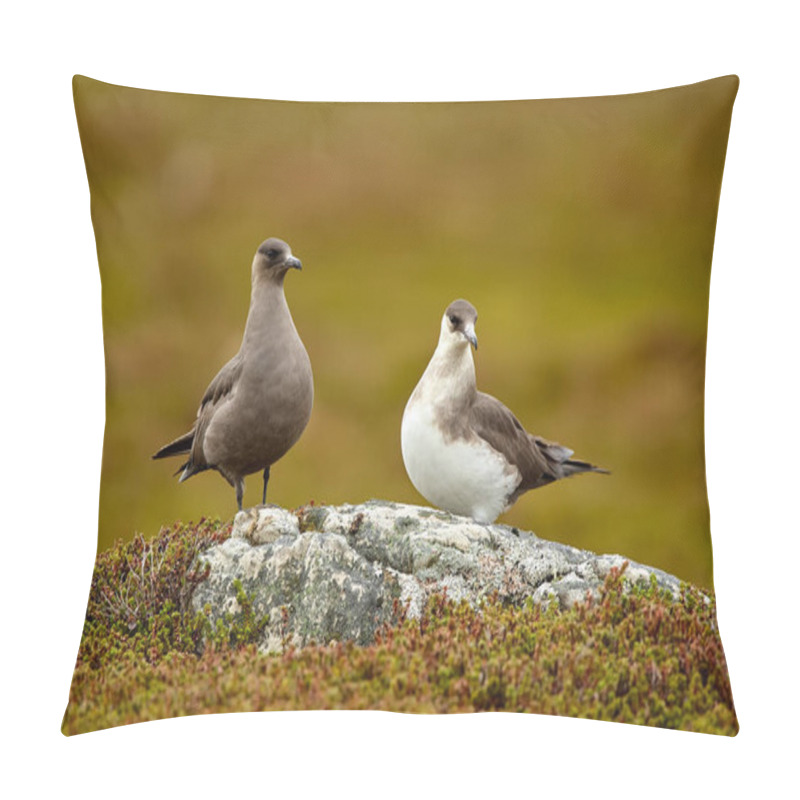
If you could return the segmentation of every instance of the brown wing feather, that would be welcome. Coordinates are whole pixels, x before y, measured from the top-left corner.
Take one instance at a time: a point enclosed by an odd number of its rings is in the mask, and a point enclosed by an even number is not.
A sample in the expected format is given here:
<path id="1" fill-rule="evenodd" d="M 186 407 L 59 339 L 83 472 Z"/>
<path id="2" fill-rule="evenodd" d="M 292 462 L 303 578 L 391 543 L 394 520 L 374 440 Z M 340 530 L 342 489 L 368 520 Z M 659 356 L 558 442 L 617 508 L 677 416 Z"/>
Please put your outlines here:
<path id="1" fill-rule="evenodd" d="M 204 407 L 209 403 L 215 404 L 231 392 L 233 387 L 238 380 L 242 372 L 243 360 L 241 354 L 237 353 L 218 373 L 209 385 L 202 399 L 198 415 L 199 417 Z"/>
<path id="2" fill-rule="evenodd" d="M 584 461 L 572 459 L 573 451 L 563 445 L 526 432 L 522 425 L 510 410 L 494 397 L 478 391 L 470 412 L 470 425 L 473 431 L 488 443 L 518 469 L 521 475 L 521 482 L 509 499 L 512 503 L 524 492 L 579 473 L 589 471 L 608 474 L 606 470 Z"/>
<path id="3" fill-rule="evenodd" d="M 470 425 L 474 432 L 488 443 L 519 470 L 522 480 L 515 494 L 552 482 L 556 477 L 545 454 L 511 411 L 497 399 L 479 391 L 470 410 Z"/>
<path id="4" fill-rule="evenodd" d="M 193 427 L 191 430 L 159 449 L 152 457 L 154 459 L 159 459 L 172 456 L 185 454 L 190 452 L 195 432 Z"/>
<path id="5" fill-rule="evenodd" d="M 190 474 L 207 467 L 203 454 L 203 442 L 206 430 L 220 401 L 229 396 L 241 375 L 243 363 L 242 355 L 238 352 L 218 373 L 209 385 L 203 397 L 199 408 L 195 425 L 195 433 L 189 462 Z"/>

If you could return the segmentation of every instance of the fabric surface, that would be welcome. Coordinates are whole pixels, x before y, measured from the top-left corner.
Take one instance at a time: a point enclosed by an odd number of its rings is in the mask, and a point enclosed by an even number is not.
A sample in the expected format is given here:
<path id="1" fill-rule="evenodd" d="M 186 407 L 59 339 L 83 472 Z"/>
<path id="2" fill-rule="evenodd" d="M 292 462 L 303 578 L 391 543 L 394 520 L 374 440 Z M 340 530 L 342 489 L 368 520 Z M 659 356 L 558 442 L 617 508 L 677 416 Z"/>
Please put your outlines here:
<path id="1" fill-rule="evenodd" d="M 76 75 L 74 93 L 101 273 L 107 397 L 97 553 L 108 556 L 115 541 L 144 542 L 176 522 L 231 521 L 237 508 L 232 488 L 211 470 L 178 485 L 175 461 L 150 461 L 155 450 L 191 428 L 203 391 L 241 343 L 250 295 L 250 266 L 258 244 L 272 235 L 287 241 L 304 268 L 286 277 L 286 300 L 313 367 L 315 393 L 311 422 L 295 446 L 271 470 L 268 501 L 289 509 L 309 504 L 360 504 L 371 498 L 425 505 L 405 475 L 398 436 L 403 407 L 434 350 L 444 309 L 456 298 L 465 298 L 478 309 L 477 387 L 502 400 L 530 432 L 561 443 L 612 474 L 579 476 L 528 492 L 497 521 L 557 542 L 654 566 L 712 595 L 712 557 L 704 465 L 703 395 L 709 279 L 724 161 L 738 77 L 728 76 L 686 86 L 632 95 L 544 100 L 446 103 L 305 103 L 178 94 L 115 86 Z M 260 475 L 248 477 L 244 508 L 261 502 Z M 98 716 L 81 730 L 133 721 L 123 716 L 103 723 Z M 83 647 L 98 629 L 88 617 Z M 189 652 L 203 651 L 199 632 Z"/>

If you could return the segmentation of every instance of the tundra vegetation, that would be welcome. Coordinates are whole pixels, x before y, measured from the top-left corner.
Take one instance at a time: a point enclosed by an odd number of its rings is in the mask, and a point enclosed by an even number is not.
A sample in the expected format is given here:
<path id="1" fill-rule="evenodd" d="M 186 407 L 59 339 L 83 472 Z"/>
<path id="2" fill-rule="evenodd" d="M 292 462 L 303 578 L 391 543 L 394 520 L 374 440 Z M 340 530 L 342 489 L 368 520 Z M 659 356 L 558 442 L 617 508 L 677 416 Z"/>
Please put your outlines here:
<path id="1" fill-rule="evenodd" d="M 176 716 L 237 711 L 308 709 L 372 709 L 419 713 L 498 711 L 554 714 L 732 735 L 738 730 L 726 665 L 717 626 L 713 596 L 685 585 L 677 599 L 654 584 L 632 587 L 624 583 L 624 569 L 612 571 L 598 594 L 566 611 L 534 605 L 510 606 L 490 597 L 477 609 L 437 594 L 417 619 L 396 603 L 393 623 L 380 630 L 371 645 L 359 647 L 349 641 L 292 648 L 288 630 L 281 654 L 261 654 L 257 646 L 265 624 L 239 585 L 237 612 L 211 622 L 209 609 L 194 612 L 190 601 L 195 588 L 208 574 L 196 556 L 230 536 L 231 525 L 203 520 L 164 528 L 150 541 L 140 535 L 100 553 L 95 567 L 82 639 L 62 730 L 69 735 L 131 723 Z"/>

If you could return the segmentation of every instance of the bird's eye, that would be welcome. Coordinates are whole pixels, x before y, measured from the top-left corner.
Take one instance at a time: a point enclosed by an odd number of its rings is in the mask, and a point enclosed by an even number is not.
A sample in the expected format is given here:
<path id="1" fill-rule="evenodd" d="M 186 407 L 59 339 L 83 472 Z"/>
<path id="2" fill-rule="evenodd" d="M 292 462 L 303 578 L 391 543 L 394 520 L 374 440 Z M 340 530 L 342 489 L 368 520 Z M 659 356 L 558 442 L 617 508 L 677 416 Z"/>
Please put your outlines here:
<path id="1" fill-rule="evenodd" d="M 274 249 L 269 249 L 267 252 L 267 256 L 271 259 L 275 259 L 278 255 L 278 251 Z"/>
<path id="2" fill-rule="evenodd" d="M 456 315 L 452 315 L 448 318 L 453 326 L 458 326 L 460 323 L 460 319 Z"/>

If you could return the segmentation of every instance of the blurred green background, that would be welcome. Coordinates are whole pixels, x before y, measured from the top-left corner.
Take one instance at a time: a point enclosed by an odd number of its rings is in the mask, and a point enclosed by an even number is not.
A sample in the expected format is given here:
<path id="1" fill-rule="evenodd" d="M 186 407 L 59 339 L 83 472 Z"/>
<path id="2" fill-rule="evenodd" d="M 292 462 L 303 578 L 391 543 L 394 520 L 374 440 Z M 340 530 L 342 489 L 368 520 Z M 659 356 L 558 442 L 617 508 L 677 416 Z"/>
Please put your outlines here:
<path id="1" fill-rule="evenodd" d="M 715 222 L 735 77 L 641 95 L 563 100 L 436 104 L 314 104 L 205 97 L 128 89 L 77 77 L 74 86 L 102 278 L 107 390 L 107 410 L 99 520 L 99 548 L 178 520 L 233 516 L 235 493 L 217 473 L 208 471 L 181 485 L 172 476 L 180 461 L 150 461 L 157 448 L 190 428 L 206 385 L 239 346 L 248 307 L 252 256 L 262 240 L 273 235 L 287 240 L 305 268 L 286 279 L 287 300 L 314 367 L 316 396 L 313 417 L 299 444 L 273 468 L 268 500 L 289 508 L 308 503 L 357 503 L 373 497 L 424 504 L 405 475 L 398 439 L 403 407 L 436 345 L 441 314 L 452 299 L 467 298 L 478 308 L 477 385 L 506 403 L 530 431 L 559 441 L 614 474 L 582 476 L 528 493 L 499 520 L 578 547 L 623 554 L 711 588 L 711 554 L 704 470 L 703 393 L 708 284 Z M 249 477 L 245 505 L 260 502 L 260 477 Z"/>

